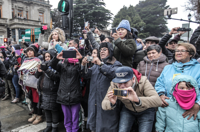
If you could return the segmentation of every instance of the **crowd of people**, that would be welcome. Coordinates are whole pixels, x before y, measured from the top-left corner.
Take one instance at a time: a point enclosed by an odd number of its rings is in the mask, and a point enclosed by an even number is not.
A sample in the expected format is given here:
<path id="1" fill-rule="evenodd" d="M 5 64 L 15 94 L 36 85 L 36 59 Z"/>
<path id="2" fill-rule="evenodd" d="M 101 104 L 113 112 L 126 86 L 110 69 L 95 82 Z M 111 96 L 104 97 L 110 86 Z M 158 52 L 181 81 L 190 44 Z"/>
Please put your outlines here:
<path id="1" fill-rule="evenodd" d="M 30 44 L 24 41 L 21 45 L 17 44 L 10 45 L 4 44 L 0 47 L 1 52 L 0 55 L 0 95 L 3 101 L 11 98 L 11 103 L 14 104 L 21 102 L 26 104 L 32 115 L 27 121 L 35 125 L 45 120 L 47 125 L 43 132 L 58 132 L 58 124 L 64 120 L 64 126 L 67 132 L 79 132 L 81 122 L 80 118 L 82 113 L 87 120 L 87 128 L 93 132 L 130 132 L 134 131 L 143 132 L 173 132 L 177 131 L 200 132 L 200 96 L 199 92 L 200 84 L 200 60 L 200 50 L 198 45 L 200 45 L 200 25 L 194 32 L 189 42 L 180 42 L 180 38 L 184 31 L 178 31 L 179 27 L 174 28 L 160 39 L 154 36 L 147 37 L 144 42 L 138 37 L 138 32 L 135 28 L 131 28 L 128 20 L 122 20 L 119 24 L 114 33 L 111 32 L 111 36 L 106 37 L 96 28 L 93 32 L 88 24 L 82 35 L 82 39 L 71 39 L 67 44 L 65 38 L 65 32 L 59 28 L 55 28 L 49 36 L 48 42 L 44 42 L 44 31 L 41 27 L 38 43 Z M 66 53 L 73 53 L 64 51 L 74 51 L 76 58 L 65 57 Z M 96 41 L 93 34 L 98 34 L 100 42 Z M 126 95 L 118 95 L 119 91 L 127 93 Z"/>

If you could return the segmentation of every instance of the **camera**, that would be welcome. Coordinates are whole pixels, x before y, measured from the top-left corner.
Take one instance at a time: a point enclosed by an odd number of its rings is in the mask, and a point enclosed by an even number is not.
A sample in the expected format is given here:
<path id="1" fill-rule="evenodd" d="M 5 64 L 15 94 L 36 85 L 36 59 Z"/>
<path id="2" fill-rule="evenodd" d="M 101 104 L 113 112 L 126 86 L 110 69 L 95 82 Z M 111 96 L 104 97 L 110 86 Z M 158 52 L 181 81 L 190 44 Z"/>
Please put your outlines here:
<path id="1" fill-rule="evenodd" d="M 87 61 L 91 62 L 92 60 L 93 62 L 93 57 L 92 56 L 88 56 L 87 59 Z"/>
<path id="2" fill-rule="evenodd" d="M 51 61 L 44 61 L 46 62 L 42 62 L 41 67 L 41 69 L 46 69 L 44 68 L 49 67 L 49 62 Z"/>
<path id="3" fill-rule="evenodd" d="M 115 88 L 113 90 L 113 95 L 120 97 L 127 97 L 128 95 L 128 91 L 126 90 Z"/>

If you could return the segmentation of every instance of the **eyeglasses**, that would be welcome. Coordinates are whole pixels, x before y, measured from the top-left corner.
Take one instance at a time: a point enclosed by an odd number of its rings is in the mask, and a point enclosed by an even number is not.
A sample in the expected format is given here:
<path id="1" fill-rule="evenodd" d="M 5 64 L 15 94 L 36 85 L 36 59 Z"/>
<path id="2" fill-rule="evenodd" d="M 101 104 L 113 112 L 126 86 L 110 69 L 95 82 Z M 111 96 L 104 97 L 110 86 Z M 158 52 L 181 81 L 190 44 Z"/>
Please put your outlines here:
<path id="1" fill-rule="evenodd" d="M 99 52 L 103 51 L 107 51 L 109 49 L 105 48 L 103 48 L 99 50 L 101 51 Z"/>
<path id="2" fill-rule="evenodd" d="M 179 52 L 183 53 L 186 52 L 190 52 L 187 50 L 175 50 L 175 52 Z"/>

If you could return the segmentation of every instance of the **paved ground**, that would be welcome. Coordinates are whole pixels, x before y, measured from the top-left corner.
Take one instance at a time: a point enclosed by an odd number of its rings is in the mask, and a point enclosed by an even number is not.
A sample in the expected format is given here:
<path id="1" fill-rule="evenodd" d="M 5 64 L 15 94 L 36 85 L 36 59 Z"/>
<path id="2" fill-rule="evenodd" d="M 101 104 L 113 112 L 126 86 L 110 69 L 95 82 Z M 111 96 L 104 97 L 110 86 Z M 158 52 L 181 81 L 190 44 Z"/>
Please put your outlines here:
<path id="1" fill-rule="evenodd" d="M 46 123 L 44 122 L 37 125 L 33 125 L 27 121 L 31 116 L 29 115 L 29 111 L 27 108 L 27 106 L 21 104 L 21 103 L 16 104 L 12 104 L 11 105 L 10 100 L 2 101 L 0 99 L 0 120 L 2 124 L 2 132 L 42 132 L 42 130 L 46 127 Z M 63 122 L 60 122 L 59 127 L 59 132 L 66 132 L 66 131 L 64 127 Z M 90 132 L 88 131 L 83 131 L 86 132 Z"/>

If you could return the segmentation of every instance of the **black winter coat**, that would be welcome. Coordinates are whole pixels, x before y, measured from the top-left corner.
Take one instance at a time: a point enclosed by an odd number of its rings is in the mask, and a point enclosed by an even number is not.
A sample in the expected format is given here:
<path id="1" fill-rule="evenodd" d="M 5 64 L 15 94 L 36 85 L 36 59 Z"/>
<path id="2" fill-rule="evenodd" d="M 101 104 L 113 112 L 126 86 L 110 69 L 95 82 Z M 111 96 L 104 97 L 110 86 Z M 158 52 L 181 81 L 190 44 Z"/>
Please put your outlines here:
<path id="1" fill-rule="evenodd" d="M 47 70 L 43 72 L 39 72 L 37 71 L 35 75 L 36 78 L 39 78 L 38 84 L 38 88 L 40 96 L 40 102 L 39 102 L 41 106 L 40 107 L 45 110 L 50 110 L 54 111 L 58 110 L 59 104 L 56 103 L 57 97 L 57 93 L 59 85 L 59 81 L 60 77 L 59 73 L 54 70 L 50 68 L 47 69 Z M 43 81 L 43 82 L 40 81 L 44 80 Z M 43 83 L 42 84 L 42 85 L 39 84 Z"/>
<path id="2" fill-rule="evenodd" d="M 82 98 L 80 84 L 80 77 L 79 72 L 80 68 L 79 64 L 71 64 L 67 62 L 67 60 L 64 61 L 64 63 L 56 58 L 54 58 L 51 63 L 51 67 L 55 69 L 60 73 L 60 77 L 59 88 L 57 94 L 58 95 L 57 99 L 57 103 L 64 105 L 74 105 L 80 103 Z"/>

